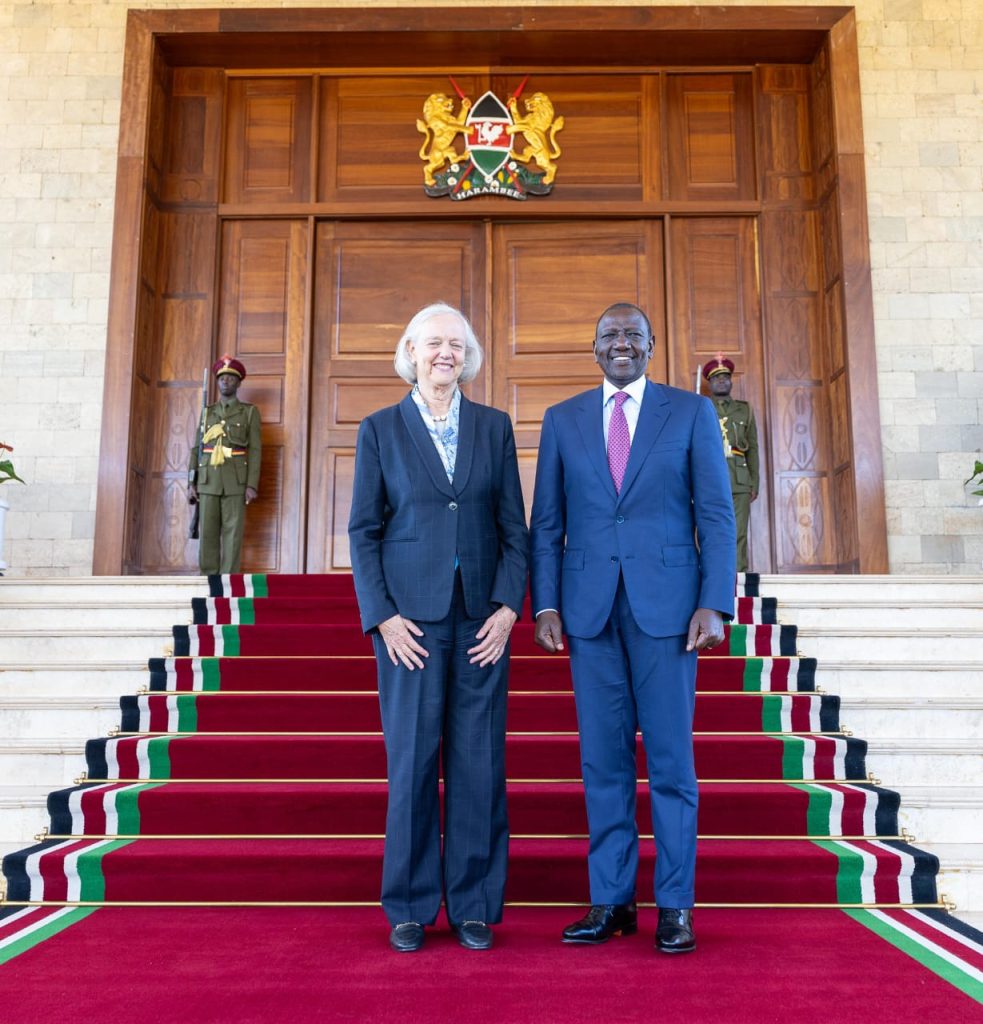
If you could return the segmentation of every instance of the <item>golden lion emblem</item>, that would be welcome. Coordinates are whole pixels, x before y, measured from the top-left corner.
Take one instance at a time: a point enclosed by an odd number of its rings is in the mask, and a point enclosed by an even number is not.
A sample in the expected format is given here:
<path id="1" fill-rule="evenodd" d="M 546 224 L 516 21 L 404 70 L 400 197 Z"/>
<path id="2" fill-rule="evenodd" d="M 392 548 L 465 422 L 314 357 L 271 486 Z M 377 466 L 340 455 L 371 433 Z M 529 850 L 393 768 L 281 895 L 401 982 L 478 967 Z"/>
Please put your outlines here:
<path id="1" fill-rule="evenodd" d="M 464 157 L 455 150 L 454 141 L 458 134 L 466 131 L 466 119 L 472 103 L 467 99 L 462 99 L 461 111 L 456 117 L 453 113 L 453 100 L 441 92 L 429 95 L 423 106 L 424 119 L 416 121 L 417 130 L 426 136 L 418 156 L 426 161 L 424 172 L 425 184 L 435 186 L 434 172 L 447 162 L 454 163 L 460 162 Z"/>
<path id="2" fill-rule="evenodd" d="M 508 134 L 522 133 L 528 146 L 520 153 L 514 152 L 515 159 L 525 163 L 533 161 L 545 172 L 543 184 L 552 184 L 558 167 L 552 161 L 561 155 L 561 151 L 555 140 L 556 133 L 564 127 L 563 116 L 554 119 L 554 109 L 551 101 L 545 94 L 537 92 L 525 100 L 525 116 L 519 116 L 517 98 L 509 97 L 508 106 L 513 118 L 513 124 L 507 128 Z"/>

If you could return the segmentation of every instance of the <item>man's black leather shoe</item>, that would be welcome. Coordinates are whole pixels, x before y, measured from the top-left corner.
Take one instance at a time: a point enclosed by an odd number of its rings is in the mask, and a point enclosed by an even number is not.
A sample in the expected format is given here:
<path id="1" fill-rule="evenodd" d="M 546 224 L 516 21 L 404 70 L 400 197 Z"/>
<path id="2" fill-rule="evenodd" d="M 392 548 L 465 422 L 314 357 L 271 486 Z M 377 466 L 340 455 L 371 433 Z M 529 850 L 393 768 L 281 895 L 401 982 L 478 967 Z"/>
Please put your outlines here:
<path id="1" fill-rule="evenodd" d="M 491 948 L 493 943 L 493 934 L 491 928 L 483 921 L 469 920 L 453 927 L 460 945 L 466 948 L 476 950 L 486 950 Z"/>
<path id="2" fill-rule="evenodd" d="M 390 947 L 397 952 L 413 952 L 420 949 L 424 941 L 424 929 L 422 925 L 416 922 L 406 922 L 395 925 L 392 929 L 390 936 Z"/>
<path id="3" fill-rule="evenodd" d="M 637 930 L 637 905 L 633 902 L 625 905 L 592 905 L 586 916 L 564 929 L 562 939 L 563 943 L 578 944 L 598 944 L 608 941 L 612 936 L 619 935 L 626 936 L 634 934 Z"/>
<path id="4" fill-rule="evenodd" d="M 692 913 L 690 909 L 660 908 L 656 937 L 656 948 L 662 952 L 671 953 L 680 953 L 693 951 L 697 947 L 692 925 Z"/>

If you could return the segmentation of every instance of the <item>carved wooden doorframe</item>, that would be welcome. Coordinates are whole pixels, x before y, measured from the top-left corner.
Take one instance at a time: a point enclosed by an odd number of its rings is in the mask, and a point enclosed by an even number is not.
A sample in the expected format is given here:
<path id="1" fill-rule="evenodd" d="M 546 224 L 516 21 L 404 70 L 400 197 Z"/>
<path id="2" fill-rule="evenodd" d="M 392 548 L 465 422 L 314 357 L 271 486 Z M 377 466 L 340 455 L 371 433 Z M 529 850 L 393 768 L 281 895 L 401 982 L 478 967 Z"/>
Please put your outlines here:
<path id="1" fill-rule="evenodd" d="M 836 321 L 843 342 L 842 365 L 833 370 L 845 416 L 836 441 L 850 460 L 856 522 L 855 559 L 842 559 L 857 572 L 884 572 L 888 566 L 876 376 L 855 17 L 852 8 L 515 8 L 441 8 L 387 9 L 132 11 L 128 15 L 118 160 L 104 401 L 93 572 L 117 575 L 122 569 L 132 442 L 131 425 L 139 358 L 142 235 L 146 205 L 145 183 L 167 174 L 151 160 L 151 141 L 162 126 L 154 123 L 152 98 L 160 70 L 169 66 L 261 67 L 372 66 L 410 60 L 436 67 L 447 61 L 448 38 L 480 65 L 501 66 L 507 61 L 563 59 L 575 67 L 624 62 L 624 53 L 641 54 L 636 63 L 715 66 L 808 62 L 820 54 L 825 66 L 818 88 L 828 90 L 835 198 L 824 211 L 823 230 L 833 230 L 840 242 L 838 289 L 827 312 Z M 637 205 L 629 201 L 607 208 L 615 216 L 633 216 Z M 435 216 L 464 216 L 446 205 Z M 553 212 L 570 214 L 558 200 Z M 406 47 L 409 32 L 417 45 Z"/>

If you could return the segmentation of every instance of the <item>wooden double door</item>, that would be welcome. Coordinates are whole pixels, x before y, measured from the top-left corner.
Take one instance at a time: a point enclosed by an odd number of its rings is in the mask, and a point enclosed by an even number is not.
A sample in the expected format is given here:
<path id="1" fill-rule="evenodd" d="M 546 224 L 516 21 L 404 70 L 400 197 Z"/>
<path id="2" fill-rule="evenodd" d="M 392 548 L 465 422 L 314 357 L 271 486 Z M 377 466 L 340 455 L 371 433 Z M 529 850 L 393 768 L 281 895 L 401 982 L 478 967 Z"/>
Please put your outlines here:
<path id="1" fill-rule="evenodd" d="M 357 428 L 366 414 L 400 399 L 407 387 L 393 372 L 393 352 L 405 325 L 420 307 L 440 299 L 467 313 L 486 352 L 481 374 L 466 389 L 471 398 L 508 411 L 514 423 L 527 508 L 531 505 L 540 425 L 547 406 L 601 382 L 591 345 L 596 317 L 613 301 L 632 301 L 649 313 L 657 342 L 649 378 L 693 390 L 699 366 L 720 350 L 736 362 L 735 395 L 750 400 L 758 412 L 762 457 L 762 497 L 754 506 L 751 543 L 754 568 L 766 571 L 771 567 L 766 408 L 755 218 L 729 216 L 540 222 L 256 220 L 225 221 L 221 231 L 219 318 L 219 349 L 239 355 L 250 370 L 240 395 L 260 405 L 264 424 L 264 464 L 259 501 L 249 508 L 243 560 L 245 571 L 336 571 L 350 567 L 347 534 Z"/>

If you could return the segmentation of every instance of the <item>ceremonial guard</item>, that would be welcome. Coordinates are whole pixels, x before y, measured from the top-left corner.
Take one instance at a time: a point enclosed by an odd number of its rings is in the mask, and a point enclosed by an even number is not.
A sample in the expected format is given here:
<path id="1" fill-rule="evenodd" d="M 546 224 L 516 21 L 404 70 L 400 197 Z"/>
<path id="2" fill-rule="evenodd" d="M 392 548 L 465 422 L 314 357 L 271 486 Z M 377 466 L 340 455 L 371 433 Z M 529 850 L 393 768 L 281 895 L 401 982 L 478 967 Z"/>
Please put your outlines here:
<path id="1" fill-rule="evenodd" d="M 721 429 L 722 440 L 730 477 L 737 531 L 737 572 L 748 571 L 747 535 L 751 503 L 757 498 L 759 490 L 759 459 L 757 430 L 753 411 L 748 402 L 731 397 L 734 362 L 719 354 L 703 366 L 702 375 L 708 382 Z"/>
<path id="2" fill-rule="evenodd" d="M 189 503 L 200 503 L 199 524 L 199 566 L 203 575 L 240 572 L 241 549 L 246 505 L 256 499 L 261 464 L 261 424 L 259 412 L 254 405 L 238 401 L 237 391 L 246 374 L 245 366 L 238 360 L 224 354 L 212 367 L 220 397 L 219 401 L 203 408 L 196 443 L 191 451 L 189 467 Z"/>

